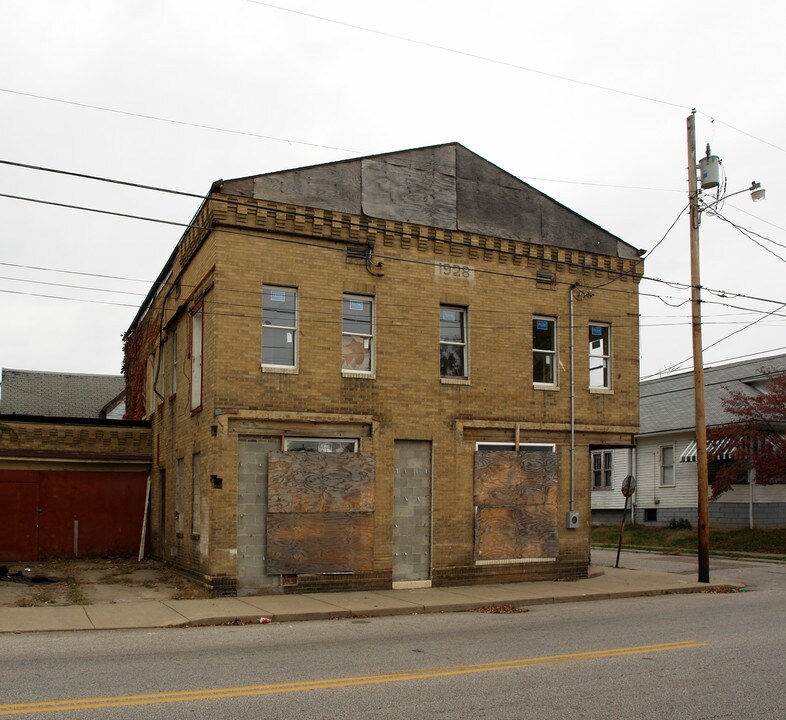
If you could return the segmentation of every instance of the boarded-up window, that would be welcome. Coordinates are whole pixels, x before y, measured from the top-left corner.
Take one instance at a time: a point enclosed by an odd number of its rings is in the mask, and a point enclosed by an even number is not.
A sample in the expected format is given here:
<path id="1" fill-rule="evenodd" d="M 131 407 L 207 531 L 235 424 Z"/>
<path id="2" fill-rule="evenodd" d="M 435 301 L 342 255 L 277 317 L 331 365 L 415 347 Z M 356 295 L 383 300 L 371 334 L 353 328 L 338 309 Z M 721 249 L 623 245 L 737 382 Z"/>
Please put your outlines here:
<path id="1" fill-rule="evenodd" d="M 375 497 L 375 456 L 370 454 L 305 452 L 271 452 L 268 461 L 267 563 L 266 574 L 302 574 L 369 571 L 373 569 L 373 540 Z"/>
<path id="2" fill-rule="evenodd" d="M 558 469 L 556 452 L 475 452 L 474 496 L 475 500 L 475 559 L 479 562 L 510 561 L 524 559 L 555 558 L 558 553 L 557 514 L 557 489 Z"/>

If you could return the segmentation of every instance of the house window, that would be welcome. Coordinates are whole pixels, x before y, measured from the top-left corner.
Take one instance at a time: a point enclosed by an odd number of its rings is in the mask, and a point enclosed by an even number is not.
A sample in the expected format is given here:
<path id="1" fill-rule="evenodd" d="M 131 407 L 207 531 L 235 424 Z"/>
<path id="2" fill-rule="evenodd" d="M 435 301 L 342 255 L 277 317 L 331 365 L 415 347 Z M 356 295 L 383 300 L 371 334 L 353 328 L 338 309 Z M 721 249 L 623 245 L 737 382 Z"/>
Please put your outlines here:
<path id="1" fill-rule="evenodd" d="M 297 289 L 270 286 L 264 285 L 263 289 L 262 312 L 262 365 L 272 367 L 287 367 L 294 368 L 296 364 L 297 306 Z"/>
<path id="2" fill-rule="evenodd" d="M 184 458 L 178 458 L 176 465 L 175 509 L 175 532 L 182 535 L 183 529 L 183 515 L 184 493 Z"/>
<path id="3" fill-rule="evenodd" d="M 357 452 L 359 442 L 355 439 L 306 438 L 286 438 L 284 442 L 284 449 L 288 452 L 317 452 L 332 453 Z"/>
<path id="4" fill-rule="evenodd" d="M 192 455 L 192 528 L 191 530 L 193 534 L 199 534 L 201 521 L 201 488 L 200 484 L 201 468 L 201 456 L 199 452 Z"/>
<path id="5" fill-rule="evenodd" d="M 610 364 L 611 352 L 610 343 L 611 329 L 608 324 L 590 323 L 589 328 L 589 388 L 607 389 L 611 388 L 610 379 Z"/>
<path id="6" fill-rule="evenodd" d="M 509 442 L 476 442 L 475 447 L 476 451 L 481 452 L 508 451 L 515 451 L 515 443 Z M 519 453 L 550 453 L 556 451 L 556 444 L 519 443 Z"/>
<path id="7" fill-rule="evenodd" d="M 371 374 L 374 368 L 373 337 L 373 299 L 368 297 L 345 295 L 342 301 L 342 372 Z"/>
<path id="8" fill-rule="evenodd" d="M 660 447 L 660 486 L 673 486 L 675 483 L 674 468 L 674 447 L 671 445 Z"/>
<path id="9" fill-rule="evenodd" d="M 172 364 L 171 387 L 171 395 L 175 395 L 177 390 L 177 331 L 173 330 L 171 337 L 171 348 Z"/>
<path id="10" fill-rule="evenodd" d="M 592 489 L 612 489 L 613 484 L 612 480 L 613 458 L 613 453 L 609 450 L 604 450 L 600 451 L 594 451 L 591 453 L 592 471 Z"/>
<path id="11" fill-rule="evenodd" d="M 535 316 L 532 323 L 533 339 L 533 383 L 540 384 L 556 385 L 557 380 L 556 371 L 556 319 Z"/>
<path id="12" fill-rule="evenodd" d="M 446 306 L 440 306 L 440 375 L 444 378 L 464 378 L 468 377 L 467 368 L 467 337 L 466 328 L 467 312 L 465 308 Z"/>
<path id="13" fill-rule="evenodd" d="M 195 411 L 202 407 L 202 388 L 203 324 L 203 309 L 201 306 L 191 315 L 192 325 L 191 366 L 191 409 Z"/>
<path id="14" fill-rule="evenodd" d="M 154 388 L 155 360 L 155 356 L 151 355 L 148 358 L 146 365 L 145 402 L 145 407 L 146 415 L 149 416 L 154 412 L 155 408 Z"/>

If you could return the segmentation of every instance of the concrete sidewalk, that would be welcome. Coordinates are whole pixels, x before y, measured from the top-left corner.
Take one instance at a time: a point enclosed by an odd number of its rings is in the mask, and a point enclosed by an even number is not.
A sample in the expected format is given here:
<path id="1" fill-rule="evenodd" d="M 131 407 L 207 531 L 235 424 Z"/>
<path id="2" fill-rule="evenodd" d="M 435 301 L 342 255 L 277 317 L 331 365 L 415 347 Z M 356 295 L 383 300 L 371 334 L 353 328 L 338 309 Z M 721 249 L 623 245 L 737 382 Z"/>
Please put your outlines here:
<path id="1" fill-rule="evenodd" d="M 154 600 L 108 604 L 49 607 L 0 607 L 0 632 L 15 632 L 180 627 L 184 626 L 228 624 L 234 621 L 258 623 L 262 617 L 274 622 L 393 615 L 469 611 L 488 606 L 507 606 L 524 607 L 543 604 L 695 592 L 729 592 L 744 586 L 733 583 L 700 583 L 679 574 L 607 567 L 600 569 L 593 567 L 590 578 L 568 582 L 528 582 L 460 587 L 258 596 L 187 600 Z"/>

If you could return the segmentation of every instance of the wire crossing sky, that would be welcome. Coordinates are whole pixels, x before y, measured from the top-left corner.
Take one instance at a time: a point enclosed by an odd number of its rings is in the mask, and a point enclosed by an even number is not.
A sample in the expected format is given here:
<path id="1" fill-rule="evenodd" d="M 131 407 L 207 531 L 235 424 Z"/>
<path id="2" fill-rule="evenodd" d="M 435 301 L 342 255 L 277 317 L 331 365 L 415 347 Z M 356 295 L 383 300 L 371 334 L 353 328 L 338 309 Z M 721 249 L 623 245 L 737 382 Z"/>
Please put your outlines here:
<path id="1" fill-rule="evenodd" d="M 612 1 L 551 3 L 546 7 L 505 2 L 393 3 L 232 0 L 164 0 L 154 3 L 40 0 L 6 9 L 0 59 L 5 70 L 0 95 L 4 127 L 0 146 L 0 204 L 5 224 L 0 235 L 0 311 L 5 322 L 0 367 L 81 372 L 120 372 L 121 334 L 214 181 L 456 140 L 646 253 L 641 291 L 641 375 L 650 376 L 680 366 L 690 352 L 687 192 L 686 116 L 697 107 L 697 144 L 721 156 L 729 194 L 746 188 L 756 179 L 767 189 L 767 201 L 753 206 L 746 193 L 703 213 L 701 231 L 706 363 L 771 352 L 784 344 L 782 273 L 786 243 L 785 105 L 780 76 L 780 35 L 786 8 L 774 0 L 760 1 L 754 14 L 731 2 L 701 8 L 671 0 L 648 6 Z M 613 279 L 595 292 L 621 290 Z M 216 312 L 253 312 L 250 308 L 225 307 Z M 488 323 L 516 321 L 503 313 Z"/>

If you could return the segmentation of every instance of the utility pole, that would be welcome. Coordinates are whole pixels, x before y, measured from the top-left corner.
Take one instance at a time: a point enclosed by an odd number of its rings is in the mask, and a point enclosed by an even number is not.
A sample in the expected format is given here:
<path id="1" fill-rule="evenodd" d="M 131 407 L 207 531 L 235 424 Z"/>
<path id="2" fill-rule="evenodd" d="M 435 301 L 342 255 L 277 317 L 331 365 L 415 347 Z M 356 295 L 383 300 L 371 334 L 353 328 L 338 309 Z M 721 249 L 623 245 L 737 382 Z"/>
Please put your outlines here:
<path id="1" fill-rule="evenodd" d="M 699 239 L 700 212 L 698 198 L 696 149 L 695 144 L 695 109 L 687 119 L 690 228 L 691 293 L 695 408 L 698 508 L 698 582 L 709 583 L 709 551 L 708 474 L 704 376 L 702 338 L 700 264 Z"/>

